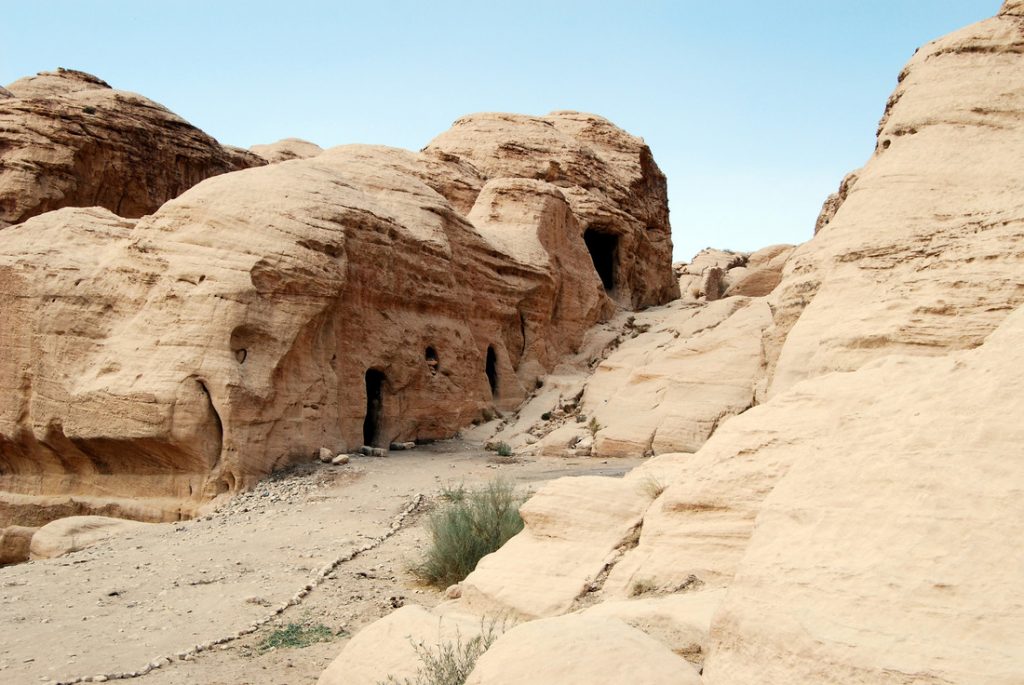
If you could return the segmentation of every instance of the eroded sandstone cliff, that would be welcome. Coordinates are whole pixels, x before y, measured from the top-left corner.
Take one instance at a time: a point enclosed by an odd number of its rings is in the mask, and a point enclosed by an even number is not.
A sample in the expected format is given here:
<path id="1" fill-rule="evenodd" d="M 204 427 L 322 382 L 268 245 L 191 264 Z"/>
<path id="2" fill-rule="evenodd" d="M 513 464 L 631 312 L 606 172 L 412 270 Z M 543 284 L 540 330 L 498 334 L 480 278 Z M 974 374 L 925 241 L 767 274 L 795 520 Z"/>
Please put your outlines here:
<path id="1" fill-rule="evenodd" d="M 542 118 L 484 115 L 466 118 L 421 153 L 372 146 L 345 146 L 309 158 L 209 178 L 140 220 L 122 218 L 103 208 L 63 209 L 43 214 L 0 232 L 0 484 L 6 493 L 0 511 L 7 521 L 36 526 L 57 514 L 118 513 L 144 519 L 177 518 L 211 497 L 245 488 L 277 467 L 329 450 L 446 437 L 493 411 L 515 408 L 559 359 L 577 348 L 586 330 L 616 309 L 615 301 L 644 304 L 675 297 L 664 178 L 643 142 L 594 115 L 558 113 Z M 538 179 L 537 169 L 570 168 L 572 175 Z M 478 130 L 471 121 L 526 122 Z M 590 178 L 606 179 L 614 191 L 598 192 Z"/>
<path id="2" fill-rule="evenodd" d="M 218 142 L 162 106 L 135 93 L 112 89 L 106 82 L 80 71 L 61 69 L 55 72 L 45 72 L 10 83 L 0 96 L 0 229 L 61 207 L 101 206 L 123 217 L 136 218 L 153 211 L 172 198 L 208 177 L 265 163 L 263 159 L 251 153 L 221 146 Z"/>

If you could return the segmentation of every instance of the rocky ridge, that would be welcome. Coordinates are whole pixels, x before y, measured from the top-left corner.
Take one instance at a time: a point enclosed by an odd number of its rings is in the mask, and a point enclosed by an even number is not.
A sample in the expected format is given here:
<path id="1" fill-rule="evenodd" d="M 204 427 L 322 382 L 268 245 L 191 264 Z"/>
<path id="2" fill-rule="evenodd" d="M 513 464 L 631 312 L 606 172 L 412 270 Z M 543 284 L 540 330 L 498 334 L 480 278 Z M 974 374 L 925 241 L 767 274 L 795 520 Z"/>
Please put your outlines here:
<path id="1" fill-rule="evenodd" d="M 162 106 L 137 94 L 114 89 L 97 77 L 78 71 L 63 69 L 17 80 L 0 93 L 0 229 L 43 213 L 65 207 L 103 207 L 123 217 L 138 218 L 153 211 L 207 177 L 264 164 L 265 160 L 251 153 L 221 146 L 218 142 Z"/>

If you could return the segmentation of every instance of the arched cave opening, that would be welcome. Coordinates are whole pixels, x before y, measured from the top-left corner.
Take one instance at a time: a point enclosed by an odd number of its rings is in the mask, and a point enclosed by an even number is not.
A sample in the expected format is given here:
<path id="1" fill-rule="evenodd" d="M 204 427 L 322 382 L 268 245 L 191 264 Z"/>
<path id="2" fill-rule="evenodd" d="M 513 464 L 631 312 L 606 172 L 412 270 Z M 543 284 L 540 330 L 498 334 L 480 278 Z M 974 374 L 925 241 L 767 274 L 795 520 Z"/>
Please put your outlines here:
<path id="1" fill-rule="evenodd" d="M 487 376 L 492 396 L 497 396 L 498 388 L 497 357 L 493 346 L 489 346 L 487 351 L 485 371 Z"/>
<path id="2" fill-rule="evenodd" d="M 586 230 L 584 234 L 584 240 L 591 257 L 592 261 L 606 291 L 612 291 L 615 287 L 615 266 L 617 258 L 618 236 L 591 228 Z"/>
<path id="3" fill-rule="evenodd" d="M 385 380 L 384 372 L 374 369 L 368 369 L 365 375 L 366 393 L 366 414 L 363 427 L 363 444 L 370 446 L 380 446 L 383 421 L 383 388 Z"/>

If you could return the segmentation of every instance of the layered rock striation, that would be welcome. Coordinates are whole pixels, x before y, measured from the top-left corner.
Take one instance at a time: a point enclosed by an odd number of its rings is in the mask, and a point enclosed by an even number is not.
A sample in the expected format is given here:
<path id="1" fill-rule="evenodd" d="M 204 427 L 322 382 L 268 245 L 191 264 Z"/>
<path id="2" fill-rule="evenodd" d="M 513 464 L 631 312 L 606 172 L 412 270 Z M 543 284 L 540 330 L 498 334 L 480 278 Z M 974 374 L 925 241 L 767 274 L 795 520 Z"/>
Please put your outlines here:
<path id="1" fill-rule="evenodd" d="M 123 217 L 136 218 L 152 212 L 166 202 L 208 177 L 266 163 L 262 158 L 248 152 L 225 147 L 161 105 L 136 94 L 111 88 L 106 82 L 84 72 L 62 69 L 20 79 L 0 91 L 0 229 L 61 207 L 101 206 Z"/>
<path id="2" fill-rule="evenodd" d="M 922 47 L 902 71 L 879 126 L 877 148 L 866 166 L 844 181 L 836 205 L 815 239 L 799 247 L 786 265 L 782 282 L 771 298 L 775 322 L 764 338 L 772 379 L 769 393 L 781 392 L 800 380 L 831 371 L 848 371 L 887 354 L 937 355 L 978 346 L 1013 309 L 1024 302 L 1022 230 L 1024 175 L 1017 161 L 1024 152 L 1024 74 L 1021 67 L 1024 33 L 1017 3 L 1006 3 L 999 16 L 965 28 Z"/>

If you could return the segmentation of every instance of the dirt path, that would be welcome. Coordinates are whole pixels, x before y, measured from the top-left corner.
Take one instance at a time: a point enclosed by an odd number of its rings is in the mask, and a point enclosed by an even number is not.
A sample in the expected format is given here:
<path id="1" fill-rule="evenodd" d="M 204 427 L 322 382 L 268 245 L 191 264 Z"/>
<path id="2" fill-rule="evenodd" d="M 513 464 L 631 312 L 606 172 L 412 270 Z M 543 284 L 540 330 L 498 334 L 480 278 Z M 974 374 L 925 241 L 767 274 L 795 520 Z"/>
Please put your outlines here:
<path id="1" fill-rule="evenodd" d="M 251 634 L 183 660 L 175 656 L 199 644 L 230 636 L 265 616 L 300 591 L 326 564 L 388 531 L 394 518 L 419 492 L 432 498 L 444 484 L 477 484 L 501 474 L 530 487 L 555 477 L 588 473 L 616 476 L 638 464 L 641 460 L 531 459 L 513 464 L 496 464 L 492 454 L 461 441 L 448 441 L 383 458 L 355 458 L 348 466 L 313 465 L 270 479 L 213 515 L 185 523 L 155 524 L 139 532 L 65 557 L 0 568 L 0 682 L 15 685 L 62 681 L 95 674 L 137 672 L 159 657 L 174 656 L 173 662 L 132 681 L 149 685 L 293 685 L 313 682 L 343 647 L 348 635 L 404 603 L 437 604 L 441 594 L 418 585 L 407 569 L 416 560 L 426 538 L 423 507 L 406 519 L 399 531 L 378 546 L 341 565 L 298 604 Z M 327 641 L 300 648 L 261 649 L 268 636 L 292 623 L 323 627 Z"/>

